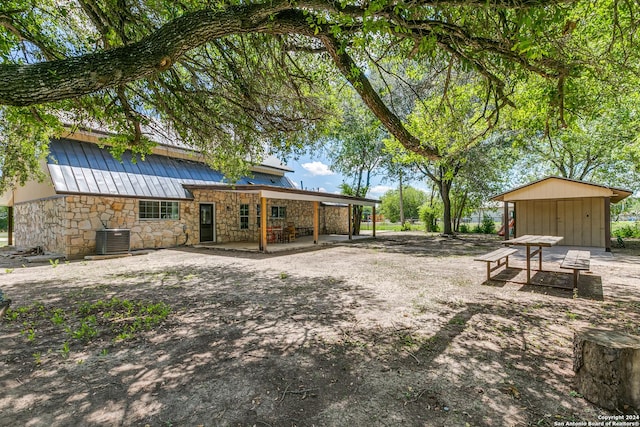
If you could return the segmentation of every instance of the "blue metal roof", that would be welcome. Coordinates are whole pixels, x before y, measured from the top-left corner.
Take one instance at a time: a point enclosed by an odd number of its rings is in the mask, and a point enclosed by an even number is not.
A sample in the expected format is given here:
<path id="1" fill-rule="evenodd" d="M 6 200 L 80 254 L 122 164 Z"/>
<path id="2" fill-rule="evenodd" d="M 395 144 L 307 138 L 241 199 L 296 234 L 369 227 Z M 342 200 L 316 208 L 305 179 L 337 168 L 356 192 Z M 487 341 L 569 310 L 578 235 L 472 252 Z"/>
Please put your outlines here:
<path id="1" fill-rule="evenodd" d="M 54 139 L 50 141 L 50 153 L 48 157 L 48 167 L 56 192 L 66 193 L 94 194 L 146 198 L 177 199 L 193 199 L 192 195 L 182 184 L 203 185 L 214 185 L 227 184 L 222 173 L 212 169 L 204 163 L 152 154 L 134 163 L 132 154 L 128 151 L 123 154 L 121 161 L 115 159 L 107 149 L 94 144 L 64 139 Z M 242 178 L 235 184 L 242 185 L 250 184 L 294 188 L 287 177 L 256 172 L 251 176 Z"/>

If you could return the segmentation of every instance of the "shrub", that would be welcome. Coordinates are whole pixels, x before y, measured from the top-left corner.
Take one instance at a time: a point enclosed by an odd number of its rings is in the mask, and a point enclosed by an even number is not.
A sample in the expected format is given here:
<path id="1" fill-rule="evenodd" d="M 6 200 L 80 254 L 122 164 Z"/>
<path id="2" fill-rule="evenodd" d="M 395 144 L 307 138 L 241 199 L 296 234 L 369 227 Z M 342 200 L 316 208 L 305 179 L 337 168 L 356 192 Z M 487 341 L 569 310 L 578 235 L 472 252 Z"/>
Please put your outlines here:
<path id="1" fill-rule="evenodd" d="M 635 222 L 633 226 L 626 224 L 621 227 L 612 233 L 615 237 L 629 238 L 640 238 L 640 227 L 638 226 L 639 222 Z"/>
<path id="2" fill-rule="evenodd" d="M 458 232 L 461 233 L 470 233 L 470 227 L 466 224 L 461 224 L 459 227 Z"/>
<path id="3" fill-rule="evenodd" d="M 488 216 L 484 216 L 482 222 L 479 226 L 480 230 L 479 232 L 481 233 L 488 234 L 492 234 L 496 233 L 495 224 L 492 218 Z"/>
<path id="4" fill-rule="evenodd" d="M 441 213 L 441 207 L 438 205 L 433 205 L 423 204 L 419 210 L 419 217 L 421 221 L 425 224 L 425 230 L 428 232 L 438 232 L 439 228 L 437 223 L 437 219 Z"/>

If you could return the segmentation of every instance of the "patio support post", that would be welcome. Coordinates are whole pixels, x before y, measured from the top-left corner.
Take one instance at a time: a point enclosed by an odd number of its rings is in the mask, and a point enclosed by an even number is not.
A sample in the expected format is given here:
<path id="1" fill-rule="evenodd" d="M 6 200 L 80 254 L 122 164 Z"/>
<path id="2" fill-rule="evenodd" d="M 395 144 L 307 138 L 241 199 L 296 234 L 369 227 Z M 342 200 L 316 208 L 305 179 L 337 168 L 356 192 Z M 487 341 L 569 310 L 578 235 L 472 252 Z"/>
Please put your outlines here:
<path id="1" fill-rule="evenodd" d="M 267 201 L 266 197 L 260 196 L 260 202 L 261 210 L 260 225 L 261 229 L 260 230 L 260 250 L 265 253 L 267 252 Z"/>
<path id="2" fill-rule="evenodd" d="M 604 197 L 604 210 L 605 222 L 604 226 L 605 242 L 605 252 L 611 252 L 611 220 L 610 201 L 610 197 Z"/>
<path id="3" fill-rule="evenodd" d="M 508 201 L 504 201 L 503 204 L 503 222 L 504 236 L 504 240 L 508 240 L 510 237 L 510 225 L 509 227 L 510 222 L 508 205 Z"/>
<path id="4" fill-rule="evenodd" d="M 9 206 L 11 207 L 8 207 L 8 219 L 7 217 L 8 223 L 7 222 L 8 229 L 8 240 L 7 244 L 10 246 L 14 245 L 13 244 L 13 207 Z"/>
<path id="5" fill-rule="evenodd" d="M 349 203 L 348 208 L 348 239 L 352 241 L 353 227 L 353 222 L 355 221 L 354 214 L 353 205 Z"/>
<path id="6" fill-rule="evenodd" d="M 376 208 L 374 204 L 372 207 L 372 234 L 374 238 L 376 235 Z"/>
<path id="7" fill-rule="evenodd" d="M 313 205 L 313 230 L 314 244 L 317 244 L 319 239 L 319 202 L 314 200 Z"/>

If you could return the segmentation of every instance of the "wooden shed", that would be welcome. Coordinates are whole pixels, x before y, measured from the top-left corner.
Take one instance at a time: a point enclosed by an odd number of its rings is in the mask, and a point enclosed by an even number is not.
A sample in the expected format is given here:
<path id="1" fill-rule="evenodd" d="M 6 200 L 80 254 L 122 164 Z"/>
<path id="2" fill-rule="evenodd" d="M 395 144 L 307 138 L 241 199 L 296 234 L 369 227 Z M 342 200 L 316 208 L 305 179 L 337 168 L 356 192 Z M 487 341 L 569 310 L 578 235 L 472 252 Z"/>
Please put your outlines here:
<path id="1" fill-rule="evenodd" d="M 516 237 L 530 234 L 563 236 L 562 245 L 606 248 L 610 251 L 610 203 L 616 203 L 631 195 L 631 191 L 559 177 L 548 177 L 495 196 L 491 200 L 504 202 L 505 219 L 508 217 L 509 203 L 513 204 L 515 222 L 513 233 Z M 510 234 L 508 229 L 505 234 L 506 239 Z"/>

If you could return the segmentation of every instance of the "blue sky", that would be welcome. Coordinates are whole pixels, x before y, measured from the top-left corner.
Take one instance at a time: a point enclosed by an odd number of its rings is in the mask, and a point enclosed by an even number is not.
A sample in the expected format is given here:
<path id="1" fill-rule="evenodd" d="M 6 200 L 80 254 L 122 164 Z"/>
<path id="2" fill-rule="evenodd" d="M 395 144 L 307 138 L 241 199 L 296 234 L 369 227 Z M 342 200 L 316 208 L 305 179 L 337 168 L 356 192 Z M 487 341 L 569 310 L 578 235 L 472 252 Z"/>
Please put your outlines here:
<path id="1" fill-rule="evenodd" d="M 296 160 L 290 158 L 286 164 L 295 171 L 286 175 L 299 188 L 303 185 L 304 189 L 321 191 L 331 193 L 340 193 L 339 187 L 343 180 L 343 176 L 331 170 L 329 161 L 324 157 L 320 155 L 305 155 Z M 372 181 L 372 187 L 367 197 L 379 198 L 387 191 L 396 187 L 398 183 L 386 182 L 382 182 L 381 177 L 374 177 Z"/>

